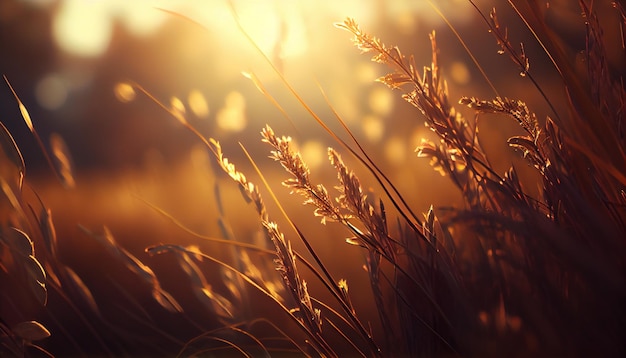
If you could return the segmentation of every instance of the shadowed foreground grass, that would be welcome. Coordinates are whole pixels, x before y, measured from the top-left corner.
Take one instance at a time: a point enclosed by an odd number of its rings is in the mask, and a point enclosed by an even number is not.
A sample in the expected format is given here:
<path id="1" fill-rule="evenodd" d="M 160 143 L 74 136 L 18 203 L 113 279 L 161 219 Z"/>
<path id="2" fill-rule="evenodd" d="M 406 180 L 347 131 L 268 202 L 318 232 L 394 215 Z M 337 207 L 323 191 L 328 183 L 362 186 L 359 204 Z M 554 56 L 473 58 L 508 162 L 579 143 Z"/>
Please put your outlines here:
<path id="1" fill-rule="evenodd" d="M 302 229 L 276 193 L 276 174 L 259 169 L 257 153 L 251 154 L 240 145 L 254 170 L 246 175 L 228 160 L 219 142 L 198 132 L 178 107 L 165 105 L 138 84 L 123 84 L 124 92 L 145 94 L 197 136 L 217 166 L 233 183 L 215 182 L 216 217 L 222 235 L 204 237 L 149 201 L 144 204 L 187 239 L 169 243 L 151 242 L 143 253 L 121 246 L 109 228 L 80 226 L 76 234 L 92 243 L 92 249 L 82 253 L 82 260 L 102 262 L 103 271 L 77 274 L 80 263 L 62 256 L 50 210 L 24 182 L 24 161 L 9 132 L 2 126 L 0 277 L 2 286 L 0 320 L 2 355 L 58 355 L 303 356 L 624 356 L 623 336 L 626 322 L 624 277 L 626 250 L 626 111 L 625 68 L 608 57 L 607 46 L 620 46 L 623 61 L 626 12 L 617 2 L 610 9 L 610 16 L 599 17 L 590 2 L 579 2 L 585 25 L 584 73 L 575 67 L 545 22 L 541 7 L 536 3 L 509 4 L 532 31 L 560 77 L 563 92 L 548 92 L 539 85 L 523 46 L 512 45 L 494 10 L 481 14 L 497 44 L 546 102 L 552 113 L 541 119 L 522 101 L 500 96 L 496 87 L 492 98 L 465 97 L 451 100 L 440 68 L 436 34 L 430 33 L 432 59 L 429 65 L 418 67 L 413 57 L 367 33 L 352 18 L 335 25 L 350 34 L 359 50 L 390 70 L 378 80 L 414 106 L 416 120 L 423 120 L 438 140 L 424 142 L 415 150 L 462 193 L 463 202 L 454 207 L 433 207 L 425 213 L 416 212 L 339 117 L 319 119 L 277 70 L 285 86 L 337 144 L 326 152 L 337 179 L 329 184 L 318 184 L 290 138 L 276 133 L 268 124 L 260 133 L 270 155 L 286 172 L 281 183 L 313 210 L 311 220 L 343 232 L 345 252 L 322 252 L 323 234 Z M 516 150 L 535 173 L 522 179 L 513 165 L 507 171 L 496 171 L 481 143 L 480 120 L 490 115 L 519 124 L 522 134 L 501 140 Z M 241 239 L 230 226 L 220 193 L 236 185 L 251 209 L 242 218 L 260 233 L 256 239 Z M 59 137 L 53 143 L 49 160 L 66 187 L 74 185 L 67 153 Z M 619 26 L 622 43 L 608 43 L 603 31 L 606 26 Z M 28 113 L 15 94 L 22 114 L 32 133 L 38 138 Z M 329 122 L 337 120 L 345 131 L 330 131 Z M 561 95 L 567 94 L 567 106 L 556 104 Z M 358 177 L 377 183 L 369 190 Z M 346 163 L 359 163 L 360 172 L 353 171 Z M 471 119 L 459 107 L 471 108 Z M 249 76 L 262 91 L 260 79 Z M 281 107 L 266 91 L 269 100 Z"/>

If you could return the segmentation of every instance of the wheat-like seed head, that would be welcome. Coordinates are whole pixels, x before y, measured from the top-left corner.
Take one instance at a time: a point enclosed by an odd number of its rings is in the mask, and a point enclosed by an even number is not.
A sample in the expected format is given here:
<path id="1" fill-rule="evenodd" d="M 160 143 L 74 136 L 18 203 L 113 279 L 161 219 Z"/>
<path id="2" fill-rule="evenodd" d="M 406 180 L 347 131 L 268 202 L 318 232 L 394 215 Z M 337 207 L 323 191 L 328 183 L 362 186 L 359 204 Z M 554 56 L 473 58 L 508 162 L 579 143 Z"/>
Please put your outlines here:
<path id="1" fill-rule="evenodd" d="M 328 152 L 330 161 L 337 171 L 340 184 L 337 188 L 342 194 L 336 199 L 340 206 L 348 210 L 350 217 L 358 218 L 367 229 L 371 238 L 366 244 L 375 246 L 369 249 L 377 249 L 390 255 L 394 255 L 390 244 L 385 220 L 382 216 L 367 199 L 367 195 L 363 191 L 358 177 L 350 170 L 346 166 L 338 153 L 333 149 L 329 147 Z"/>
<path id="2" fill-rule="evenodd" d="M 249 182 L 244 174 L 236 169 L 235 165 L 228 160 L 223 154 L 220 143 L 212 138 L 209 142 L 211 146 L 211 150 L 215 155 L 221 168 L 236 182 L 240 185 L 241 190 L 247 198 L 255 204 L 255 207 L 262 220 L 268 220 L 268 215 L 261 195 L 257 187 L 251 182 Z"/>
<path id="3" fill-rule="evenodd" d="M 306 281 L 302 280 L 299 275 L 296 263 L 296 257 L 293 252 L 291 247 L 291 243 L 285 240 L 284 236 L 279 229 L 277 224 L 273 222 L 264 221 L 263 225 L 269 238 L 271 239 L 275 246 L 277 258 L 275 260 L 276 268 L 281 274 L 288 288 L 298 305 L 298 311 L 300 312 L 302 321 L 313 333 L 317 334 L 321 333 L 321 311 L 318 309 L 314 309 L 307 288 Z"/>
<path id="4" fill-rule="evenodd" d="M 271 153 L 270 158 L 280 162 L 284 169 L 292 175 L 292 178 L 283 181 L 283 185 L 304 196 L 306 199 L 304 203 L 315 206 L 315 215 L 321 217 L 324 224 L 327 219 L 338 221 L 343 220 L 338 208 L 333 203 L 326 189 L 323 185 L 313 185 L 310 180 L 310 171 L 302 159 L 299 153 L 291 149 L 291 137 L 277 137 L 270 126 L 266 126 L 262 131 L 263 142 L 270 144 L 274 149 Z"/>
<path id="5" fill-rule="evenodd" d="M 239 184 L 242 191 L 247 198 L 255 204 L 267 237 L 271 240 L 274 245 L 276 253 L 276 269 L 280 272 L 284 282 L 298 306 L 298 310 L 301 315 L 301 322 L 314 334 L 319 334 L 321 330 L 321 313 L 320 309 L 314 309 L 307 289 L 306 282 L 300 278 L 296 263 L 296 256 L 292 250 L 290 242 L 286 240 L 275 222 L 270 221 L 260 193 L 257 187 L 246 179 L 245 175 L 237 170 L 234 165 L 223 154 L 219 142 L 210 139 L 211 149 L 217 158 L 222 169 L 235 181 Z M 274 158 L 281 159 L 281 163 L 286 168 L 291 168 L 297 180 L 293 180 L 294 189 L 305 192 L 310 184 L 308 177 L 308 169 L 298 154 L 291 151 L 290 146 L 290 138 L 285 137 L 277 138 L 269 126 L 263 130 L 263 137 L 277 149 L 273 152 Z"/>
<path id="6" fill-rule="evenodd" d="M 536 141 L 539 137 L 540 131 L 537 119 L 535 114 L 529 110 L 527 104 L 520 100 L 514 100 L 506 98 L 497 97 L 493 100 L 482 100 L 472 97 L 462 97 L 459 102 L 482 113 L 500 113 L 505 114 L 515 119 L 528 134 Z"/>

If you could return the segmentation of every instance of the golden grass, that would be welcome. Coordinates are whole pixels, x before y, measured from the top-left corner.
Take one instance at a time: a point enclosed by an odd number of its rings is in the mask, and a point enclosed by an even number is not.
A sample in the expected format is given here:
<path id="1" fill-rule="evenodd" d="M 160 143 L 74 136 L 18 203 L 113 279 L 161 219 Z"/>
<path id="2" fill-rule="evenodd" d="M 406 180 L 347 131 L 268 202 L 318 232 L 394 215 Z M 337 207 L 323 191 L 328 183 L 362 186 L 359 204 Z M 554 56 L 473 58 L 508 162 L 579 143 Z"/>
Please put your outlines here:
<path id="1" fill-rule="evenodd" d="M 476 7 L 500 47 L 547 102 L 552 114 L 541 120 L 525 102 L 496 95 L 490 99 L 463 97 L 457 103 L 474 111 L 474 118 L 468 118 L 452 104 L 441 68 L 435 32 L 431 33 L 431 63 L 420 70 L 414 58 L 362 30 L 353 18 L 335 25 L 353 35 L 355 47 L 392 71 L 378 79 L 417 109 L 416 114 L 434 134 L 438 141 L 424 141 L 415 151 L 461 191 L 463 202 L 457 207 L 431 208 L 417 216 L 386 174 L 377 166 L 337 112 L 332 111 L 350 141 L 330 128 L 276 70 L 285 86 L 337 144 L 338 149 L 328 148 L 328 159 L 337 176 L 332 190 L 313 182 L 311 173 L 289 136 L 278 136 L 269 125 L 261 130 L 261 140 L 269 146 L 270 158 L 280 164 L 288 176 L 281 184 L 303 198 L 321 224 L 343 229 L 347 250 L 361 250 L 362 260 L 348 263 L 370 286 L 358 287 L 330 267 L 333 260 L 343 260 L 343 253 L 322 256 L 317 246 L 325 243 L 316 232 L 304 232 L 278 199 L 273 186 L 256 163 L 258 159 L 241 146 L 263 186 L 256 185 L 226 157 L 218 140 L 205 137 L 186 120 L 183 109 L 163 104 L 137 83 L 120 86 L 125 101 L 141 91 L 193 132 L 255 210 L 263 240 L 253 242 L 236 237 L 227 223 L 219 194 L 215 197 L 222 238 L 201 236 L 164 211 L 150 206 L 199 241 L 229 248 L 218 253 L 205 246 L 158 243 L 149 246 L 143 256 L 119 245 L 109 229 L 83 232 L 100 245 L 97 254 L 116 264 L 98 285 L 89 286 L 60 256 L 51 212 L 42 202 L 26 203 L 22 191 L 23 159 L 9 132 L 2 126 L 2 232 L 0 236 L 0 279 L 3 286 L 0 322 L 0 352 L 12 355 L 52 351 L 66 344 L 61 354 L 205 356 L 223 354 L 247 356 L 545 356 L 620 356 L 626 353 L 622 337 L 625 328 L 626 184 L 624 68 L 610 67 L 601 26 L 617 25 L 625 36 L 626 10 L 616 2 L 613 23 L 602 23 L 590 2 L 579 2 L 586 21 L 586 78 L 579 78 L 546 25 L 537 3 L 508 2 L 548 55 L 571 101 L 562 109 L 535 80 L 531 61 L 523 46 L 513 46 L 494 9 L 487 16 Z M 536 182 L 521 180 L 515 167 L 499 173 L 480 144 L 480 117 L 498 116 L 516 121 L 524 134 L 502 139 L 522 156 L 536 173 Z M 58 177 L 68 186 L 73 182 L 70 157 L 59 138 L 53 148 Z M 340 154 L 362 165 L 361 177 L 372 177 L 377 186 L 368 190 Z M 46 345 L 56 334 L 34 319 L 36 310 L 44 310 L 43 321 L 58 330 L 58 343 Z M 275 106 L 284 111 L 254 75 L 248 75 Z M 14 93 L 31 133 L 37 135 L 23 104 Z M 262 191 L 273 199 L 268 207 Z M 45 310 L 49 294 L 55 301 Z M 526 189 L 538 185 L 540 193 Z M 133 324 L 120 324 L 117 316 Z M 279 214 L 272 218 L 269 207 Z"/>

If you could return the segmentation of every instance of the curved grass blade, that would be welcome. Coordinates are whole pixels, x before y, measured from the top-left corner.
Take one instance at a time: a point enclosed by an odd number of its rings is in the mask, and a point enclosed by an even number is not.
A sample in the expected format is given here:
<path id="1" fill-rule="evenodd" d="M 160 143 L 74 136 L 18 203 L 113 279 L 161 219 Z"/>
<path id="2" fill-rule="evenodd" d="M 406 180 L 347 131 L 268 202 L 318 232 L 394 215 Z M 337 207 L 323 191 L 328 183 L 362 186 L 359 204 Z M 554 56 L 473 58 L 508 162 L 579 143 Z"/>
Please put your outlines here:
<path id="1" fill-rule="evenodd" d="M 250 333 L 245 330 L 241 329 L 236 326 L 241 325 L 250 325 L 247 323 L 242 324 L 235 324 L 231 325 L 205 332 L 200 335 L 193 338 L 187 342 L 185 344 L 176 357 L 182 356 L 189 348 L 192 344 L 204 338 L 211 337 L 211 335 L 216 333 L 222 330 L 231 330 L 235 332 L 243 335 L 249 338 L 257 344 L 264 352 L 264 356 L 269 358 L 270 354 L 266 346 L 256 337 Z"/>
<path id="2" fill-rule="evenodd" d="M 28 341 L 35 341 L 44 339 L 50 337 L 50 332 L 40 323 L 36 321 L 26 321 L 17 324 L 12 327 L 12 331 L 20 337 Z"/>
<path id="3" fill-rule="evenodd" d="M 22 102 L 10 83 L 7 77 L 4 75 L 2 76 L 9 87 L 16 100 L 18 104 L 19 109 L 24 120 L 27 126 L 35 138 L 50 168 L 57 178 L 62 182 L 63 182 L 62 178 L 54 165 L 52 160 L 42 141 L 34 127 L 33 123 L 29 114 L 25 106 Z"/>
<path id="4" fill-rule="evenodd" d="M 158 280 L 151 268 L 144 264 L 136 257 L 122 247 L 118 245 L 109 229 L 105 226 L 101 235 L 94 234 L 84 227 L 80 226 L 83 231 L 95 239 L 99 242 L 130 271 L 138 276 L 152 288 L 152 296 L 161 306 L 171 312 L 183 312 L 182 307 L 169 293 L 162 289 Z"/>
<path id="5" fill-rule="evenodd" d="M 63 267 L 67 278 L 72 287 L 71 289 L 78 293 L 81 298 L 87 305 L 97 316 L 102 317 L 98 306 L 90 290 L 83 281 L 78 274 L 69 267 Z"/>
<path id="6" fill-rule="evenodd" d="M 50 145 L 54 161 L 56 165 L 57 171 L 64 187 L 68 189 L 74 188 L 76 184 L 74 179 L 72 158 L 65 142 L 61 136 L 55 133 L 50 136 Z"/>
<path id="7" fill-rule="evenodd" d="M 25 166 L 23 157 L 13 138 L 4 124 L 0 122 L 0 158 L 2 164 L 0 167 L 0 171 L 1 177 L 7 180 L 7 178 L 11 178 L 11 184 L 14 184 L 16 188 L 21 188 L 22 186 L 25 170 Z M 6 157 L 8 163 L 4 163 Z"/>

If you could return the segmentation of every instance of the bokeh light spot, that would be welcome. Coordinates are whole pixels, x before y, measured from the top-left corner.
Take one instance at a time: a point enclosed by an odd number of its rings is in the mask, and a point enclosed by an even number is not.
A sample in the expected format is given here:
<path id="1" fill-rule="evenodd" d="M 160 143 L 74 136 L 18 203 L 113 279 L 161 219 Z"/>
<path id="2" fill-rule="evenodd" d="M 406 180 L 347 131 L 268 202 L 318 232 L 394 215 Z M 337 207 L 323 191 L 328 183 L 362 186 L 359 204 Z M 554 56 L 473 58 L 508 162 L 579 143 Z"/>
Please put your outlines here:
<path id="1" fill-rule="evenodd" d="M 196 116 L 200 118 L 204 118 L 208 117 L 209 113 L 209 107 L 204 95 L 200 91 L 196 90 L 191 90 L 188 95 L 187 101 L 190 109 L 192 113 Z"/>
<path id="2" fill-rule="evenodd" d="M 186 113 L 186 109 L 183 102 L 177 97 L 172 97 L 170 101 L 171 110 L 175 112 L 183 114 Z"/>
<path id="3" fill-rule="evenodd" d="M 185 115 L 186 113 L 186 109 L 183 102 L 177 97 L 173 96 L 170 100 L 170 110 L 171 112 L 181 123 L 186 124 L 187 122 Z"/>
<path id="4" fill-rule="evenodd" d="M 40 106 L 48 110 L 56 110 L 63 106 L 67 99 L 68 95 L 68 87 L 66 82 L 63 77 L 57 74 L 49 74 L 40 80 L 36 85 L 35 92 L 36 99 Z"/>
<path id="5" fill-rule="evenodd" d="M 227 107 L 240 108 L 245 108 L 245 99 L 243 95 L 239 92 L 237 91 L 230 91 L 225 98 L 225 106 Z"/>
<path id="6" fill-rule="evenodd" d="M 376 87 L 370 92 L 368 100 L 371 110 L 378 115 L 384 117 L 388 116 L 392 112 L 394 105 L 394 97 L 392 92 L 388 88 L 380 86 L 381 87 Z"/>
<path id="7" fill-rule="evenodd" d="M 405 34 L 410 35 L 414 33 L 417 27 L 417 23 L 415 14 L 411 12 L 405 11 L 400 14 L 397 18 L 397 25 L 400 31 Z"/>
<path id="8" fill-rule="evenodd" d="M 66 0 L 61 3 L 53 22 L 53 35 L 60 48 L 71 54 L 88 57 L 95 57 L 101 55 L 108 47 L 112 31 L 112 26 L 111 22 L 106 15 L 107 11 L 106 2 L 102 1 Z"/>
<path id="9" fill-rule="evenodd" d="M 399 137 L 393 137 L 388 140 L 385 144 L 384 151 L 385 157 L 388 163 L 395 165 L 402 165 L 405 161 L 407 152 L 407 148 L 405 140 Z"/>
<path id="10" fill-rule="evenodd" d="M 313 170 L 321 166 L 325 162 L 326 156 L 326 151 L 325 147 L 322 143 L 318 141 L 311 140 L 305 142 L 302 146 L 300 150 L 303 159 L 309 168 L 309 169 Z"/>
<path id="11" fill-rule="evenodd" d="M 375 143 L 380 141 L 382 139 L 384 132 L 384 123 L 378 116 L 369 115 L 363 118 L 362 125 L 362 129 L 364 133 L 368 140 Z"/>
<path id="12" fill-rule="evenodd" d="M 114 93 L 117 99 L 121 102 L 126 103 L 134 100 L 136 96 L 136 93 L 134 89 L 130 84 L 126 83 L 119 83 L 115 85 L 114 89 Z"/>
<path id="13" fill-rule="evenodd" d="M 232 91 L 225 97 L 225 106 L 218 111 L 216 120 L 218 127 L 226 131 L 233 132 L 241 132 L 247 125 L 247 121 L 245 113 L 245 99 L 242 94 L 236 91 Z"/>
<path id="14" fill-rule="evenodd" d="M 456 61 L 451 64 L 450 73 L 451 77 L 454 82 L 460 85 L 464 85 L 469 83 L 471 79 L 470 73 L 465 63 L 458 61 Z"/>
<path id="15" fill-rule="evenodd" d="M 375 80 L 378 76 L 377 68 L 373 64 L 369 62 L 361 62 L 356 65 L 355 69 L 356 73 L 356 76 L 361 83 L 370 83 Z"/>

